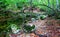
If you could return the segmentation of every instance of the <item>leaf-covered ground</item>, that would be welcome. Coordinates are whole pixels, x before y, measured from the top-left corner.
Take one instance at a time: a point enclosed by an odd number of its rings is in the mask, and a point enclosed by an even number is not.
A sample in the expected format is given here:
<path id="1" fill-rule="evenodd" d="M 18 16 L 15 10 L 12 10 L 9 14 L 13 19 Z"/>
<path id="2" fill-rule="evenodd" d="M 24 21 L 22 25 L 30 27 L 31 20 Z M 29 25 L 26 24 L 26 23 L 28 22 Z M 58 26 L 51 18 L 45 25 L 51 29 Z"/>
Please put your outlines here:
<path id="1" fill-rule="evenodd" d="M 58 20 L 47 18 L 49 19 L 41 20 L 37 20 L 31 23 L 34 24 L 36 27 L 36 32 L 35 30 L 36 34 L 43 35 L 43 37 L 47 37 L 45 36 L 50 37 L 60 37 L 60 20 Z M 17 34 L 14 36 L 18 37 L 18 36 L 21 37 L 38 37 L 40 36 L 33 34 L 35 33 L 25 34 L 27 33 L 23 33 L 21 34 Z M 15 34 L 12 35 L 13 37 L 14 35 Z"/>

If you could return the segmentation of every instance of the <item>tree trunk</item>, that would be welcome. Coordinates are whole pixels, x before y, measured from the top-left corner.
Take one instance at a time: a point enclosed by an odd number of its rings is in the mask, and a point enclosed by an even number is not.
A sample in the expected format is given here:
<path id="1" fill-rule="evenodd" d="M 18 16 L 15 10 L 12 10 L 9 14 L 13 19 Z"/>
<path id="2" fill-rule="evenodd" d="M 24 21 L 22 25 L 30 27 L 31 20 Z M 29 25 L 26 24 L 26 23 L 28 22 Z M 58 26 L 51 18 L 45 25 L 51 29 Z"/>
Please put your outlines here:
<path id="1" fill-rule="evenodd" d="M 59 3 L 59 2 L 60 1 L 56 0 L 56 9 L 58 9 Z"/>
<path id="2" fill-rule="evenodd" d="M 50 8 L 50 1 L 48 0 L 48 5 Z"/>

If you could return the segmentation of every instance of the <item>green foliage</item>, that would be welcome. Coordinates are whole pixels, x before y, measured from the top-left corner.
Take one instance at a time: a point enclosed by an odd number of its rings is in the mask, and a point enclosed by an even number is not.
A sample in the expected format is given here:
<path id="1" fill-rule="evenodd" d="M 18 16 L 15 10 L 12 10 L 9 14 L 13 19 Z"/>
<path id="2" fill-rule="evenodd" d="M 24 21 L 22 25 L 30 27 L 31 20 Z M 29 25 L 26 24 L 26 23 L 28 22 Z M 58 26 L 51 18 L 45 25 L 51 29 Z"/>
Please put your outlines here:
<path id="1" fill-rule="evenodd" d="M 55 17 L 56 19 L 60 19 L 60 12 L 57 12 Z"/>
<path id="2" fill-rule="evenodd" d="M 3 0 L 0 0 L 0 13 L 3 13 L 6 9 L 8 4 L 4 3 L 7 1 Z"/>
<path id="3" fill-rule="evenodd" d="M 43 20 L 48 16 L 46 15 L 40 15 L 40 19 Z"/>
<path id="4" fill-rule="evenodd" d="M 31 4 L 32 3 L 32 5 L 34 5 L 41 8 L 45 8 L 45 7 L 43 7 L 40 5 L 39 4 L 45 4 L 45 5 L 48 5 L 48 0 L 46 0 L 44 1 L 44 0 L 32 0 L 32 2 L 31 2 L 31 0 L 3 0 L 3 1 L 6 1 L 5 4 L 10 4 L 7 6 L 7 9 L 13 9 L 14 8 L 14 9 L 17 9 L 17 8 L 19 6 L 19 7 L 23 7 L 25 4 L 26 6 L 30 6 Z M 51 7 L 53 8 L 56 9 L 56 0 L 50 0 L 50 7 Z M 60 1 L 58 0 L 60 4 Z M 31 3 L 30 3 L 31 2 Z"/>
<path id="5" fill-rule="evenodd" d="M 33 28 L 34 30 L 35 26 L 35 25 L 32 26 L 28 25 L 24 25 L 24 30 L 28 31 L 26 32 L 31 32 Z"/>

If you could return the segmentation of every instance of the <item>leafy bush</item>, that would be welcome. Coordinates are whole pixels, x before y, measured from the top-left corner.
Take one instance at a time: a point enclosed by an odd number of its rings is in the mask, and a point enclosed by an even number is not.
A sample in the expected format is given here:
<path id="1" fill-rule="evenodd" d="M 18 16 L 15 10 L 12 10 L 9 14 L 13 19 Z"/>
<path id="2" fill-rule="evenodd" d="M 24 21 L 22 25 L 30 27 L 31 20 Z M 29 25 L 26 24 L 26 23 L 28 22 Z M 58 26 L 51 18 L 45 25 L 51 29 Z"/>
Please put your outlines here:
<path id="1" fill-rule="evenodd" d="M 27 32 L 32 32 L 32 31 L 35 27 L 35 25 L 29 26 L 31 25 L 24 25 L 24 31 Z"/>

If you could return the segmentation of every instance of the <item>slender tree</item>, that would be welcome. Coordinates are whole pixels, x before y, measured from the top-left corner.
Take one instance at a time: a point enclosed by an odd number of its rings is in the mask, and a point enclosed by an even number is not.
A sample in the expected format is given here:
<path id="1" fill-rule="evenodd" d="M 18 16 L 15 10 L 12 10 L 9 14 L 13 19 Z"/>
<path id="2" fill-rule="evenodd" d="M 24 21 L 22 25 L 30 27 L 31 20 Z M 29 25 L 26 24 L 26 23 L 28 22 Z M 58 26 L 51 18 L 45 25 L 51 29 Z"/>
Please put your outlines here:
<path id="1" fill-rule="evenodd" d="M 50 0 L 48 0 L 48 5 L 50 8 Z"/>
<path id="2" fill-rule="evenodd" d="M 58 9 L 59 4 L 59 0 L 56 0 L 56 9 Z"/>

